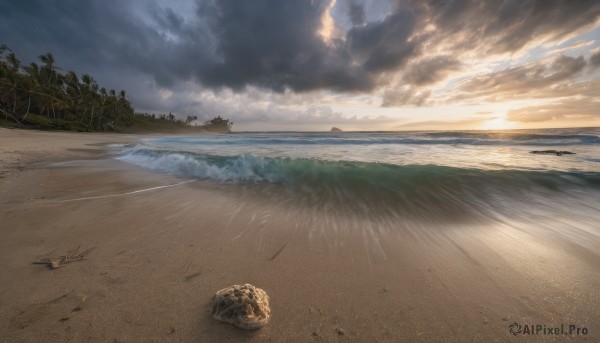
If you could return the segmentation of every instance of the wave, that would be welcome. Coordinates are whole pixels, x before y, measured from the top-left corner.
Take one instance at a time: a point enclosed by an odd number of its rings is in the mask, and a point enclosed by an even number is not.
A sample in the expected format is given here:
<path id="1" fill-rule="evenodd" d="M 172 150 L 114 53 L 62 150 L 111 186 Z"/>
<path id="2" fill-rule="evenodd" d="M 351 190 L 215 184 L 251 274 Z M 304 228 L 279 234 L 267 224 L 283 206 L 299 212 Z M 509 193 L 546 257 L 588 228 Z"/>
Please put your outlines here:
<path id="1" fill-rule="evenodd" d="M 515 144 L 540 145 L 565 144 L 600 144 L 600 136 L 587 134 L 570 134 L 528 133 L 492 132 L 432 132 L 424 134 L 425 136 L 438 138 L 469 139 L 488 142 L 492 141 L 496 142 L 500 141 L 507 142 L 511 142 Z"/>
<path id="2" fill-rule="evenodd" d="M 262 194 L 270 201 L 292 204 L 299 209 L 308 207 L 357 215 L 376 215 L 446 221 L 485 216 L 495 213 L 502 207 L 509 217 L 535 203 L 546 203 L 554 195 L 563 202 L 574 194 L 592 194 L 596 198 L 600 191 L 600 173 L 526 170 L 489 170 L 432 165 L 398 165 L 382 163 L 263 157 L 250 154 L 227 156 L 138 148 L 126 149 L 118 159 L 149 169 L 187 178 L 203 179 L 233 191 L 235 197 L 244 196 L 249 191 L 253 194 Z M 549 205 L 552 211 L 569 207 L 568 203 Z M 524 211 L 523 216 L 530 215 Z"/>
<path id="3" fill-rule="evenodd" d="M 168 137 L 150 141 L 154 143 L 167 144 L 195 145 L 200 144 L 209 146 L 216 145 L 344 145 L 454 145 L 486 145 L 491 146 L 496 145 L 517 146 L 521 145 L 534 146 L 581 145 L 600 145 L 600 136 L 587 134 L 540 134 L 488 133 L 448 132 L 434 132 L 414 134 L 384 133 L 366 135 L 350 133 L 324 133 L 283 136 L 263 135 L 224 135 L 216 137 Z"/>
<path id="4" fill-rule="evenodd" d="M 551 188 L 575 184 L 596 187 L 600 185 L 600 174 L 592 172 L 577 172 L 518 170 L 488 170 L 463 168 L 435 165 L 402 165 L 348 161 L 333 161 L 314 159 L 263 157 L 252 154 L 229 156 L 202 154 L 180 151 L 169 151 L 140 148 L 128 150 L 118 158 L 145 168 L 165 172 L 178 176 L 213 180 L 221 182 L 238 183 L 279 183 L 287 185 L 295 184 L 316 187 L 341 187 L 346 188 L 401 191 L 425 186 L 448 187 L 458 188 L 470 185 L 524 188 L 529 185 L 541 185 Z"/>

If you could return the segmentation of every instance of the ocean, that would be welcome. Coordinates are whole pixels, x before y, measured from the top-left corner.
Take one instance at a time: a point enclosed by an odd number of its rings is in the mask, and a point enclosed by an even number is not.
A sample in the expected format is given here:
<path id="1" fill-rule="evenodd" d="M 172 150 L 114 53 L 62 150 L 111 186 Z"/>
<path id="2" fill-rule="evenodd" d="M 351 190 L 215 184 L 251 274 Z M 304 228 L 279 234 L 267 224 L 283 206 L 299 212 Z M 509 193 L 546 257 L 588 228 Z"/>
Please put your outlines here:
<path id="1" fill-rule="evenodd" d="M 305 208 L 358 218 L 383 218 L 391 225 L 410 222 L 415 223 L 493 222 L 536 224 L 546 222 L 548 227 L 568 225 L 579 228 L 592 228 L 600 225 L 600 128 L 595 128 L 497 131 L 345 132 L 258 132 L 188 136 L 166 136 L 143 139 L 140 143 L 122 147 L 116 158 L 140 167 L 186 179 L 197 179 L 203 183 L 246 196 L 250 194 L 295 208 Z M 531 154 L 540 150 L 568 151 L 574 154 Z"/>

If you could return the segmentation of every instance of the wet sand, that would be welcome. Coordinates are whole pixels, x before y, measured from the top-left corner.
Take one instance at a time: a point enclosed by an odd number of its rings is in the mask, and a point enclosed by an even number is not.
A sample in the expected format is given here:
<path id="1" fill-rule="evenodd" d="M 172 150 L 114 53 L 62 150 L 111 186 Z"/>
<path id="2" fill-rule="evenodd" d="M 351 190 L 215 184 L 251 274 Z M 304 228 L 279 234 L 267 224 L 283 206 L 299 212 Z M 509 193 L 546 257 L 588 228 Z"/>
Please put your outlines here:
<path id="1" fill-rule="evenodd" d="M 0 285 L 0 340 L 5 342 L 62 341 L 120 342 L 321 341 L 510 341 L 537 337 L 515 337 L 508 331 L 511 323 L 554 326 L 574 324 L 588 329 L 588 335 L 574 337 L 594 342 L 600 329 L 600 227 L 575 225 L 567 218 L 538 219 L 538 224 L 495 221 L 454 221 L 450 224 L 414 222 L 400 218 L 374 218 L 344 212 L 334 208 L 298 208 L 242 187 L 182 179 L 151 173 L 107 157 L 103 144 L 135 142 L 139 136 L 34 132 L 0 129 L 0 159 L 2 170 L 0 181 Z M 255 332 L 245 332 L 213 320 L 210 315 L 211 296 L 215 291 L 236 283 L 250 283 L 269 292 L 272 318 L 267 326 Z M 81 249 L 94 248 L 84 259 L 55 270 L 31 263 L 40 258 L 60 255 L 81 245 Z M 173 186 L 132 193 L 140 190 L 169 185 Z"/>

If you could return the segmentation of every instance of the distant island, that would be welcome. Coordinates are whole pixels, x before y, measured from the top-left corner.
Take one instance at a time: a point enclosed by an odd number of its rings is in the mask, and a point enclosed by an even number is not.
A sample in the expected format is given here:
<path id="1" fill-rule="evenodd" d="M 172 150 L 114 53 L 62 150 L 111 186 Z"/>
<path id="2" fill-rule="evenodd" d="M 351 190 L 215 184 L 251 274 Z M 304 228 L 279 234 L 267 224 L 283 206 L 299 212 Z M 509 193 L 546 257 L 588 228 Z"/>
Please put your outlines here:
<path id="1" fill-rule="evenodd" d="M 343 130 L 336 127 L 332 127 L 330 131 L 333 132 L 342 132 Z"/>
<path id="2" fill-rule="evenodd" d="M 53 56 L 50 52 L 39 56 L 42 66 L 33 62 L 29 65 L 23 66 L 12 50 L 6 45 L 0 45 L 0 126 L 8 127 L 76 131 L 82 132 L 93 131 L 138 132 L 231 132 L 233 122 L 219 116 L 198 125 L 198 116 L 189 114 L 185 120 L 178 119 L 170 113 L 164 114 L 136 113 L 124 90 L 117 93 L 114 89 L 109 90 L 99 86 L 92 76 L 85 74 L 79 76 L 73 71 L 62 74 L 56 64 Z"/>

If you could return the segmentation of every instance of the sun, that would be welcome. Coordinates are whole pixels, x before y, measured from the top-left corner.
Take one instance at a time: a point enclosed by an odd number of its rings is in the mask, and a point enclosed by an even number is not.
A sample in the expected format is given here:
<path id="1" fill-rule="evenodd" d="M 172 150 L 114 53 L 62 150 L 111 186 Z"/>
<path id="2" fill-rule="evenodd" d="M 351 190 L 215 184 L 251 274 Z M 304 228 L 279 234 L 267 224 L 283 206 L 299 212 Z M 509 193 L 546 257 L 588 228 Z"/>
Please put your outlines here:
<path id="1" fill-rule="evenodd" d="M 486 121 L 481 125 L 481 129 L 486 130 L 500 130 L 509 129 L 513 128 L 514 124 L 508 121 L 507 121 L 505 117 L 495 117 Z"/>

